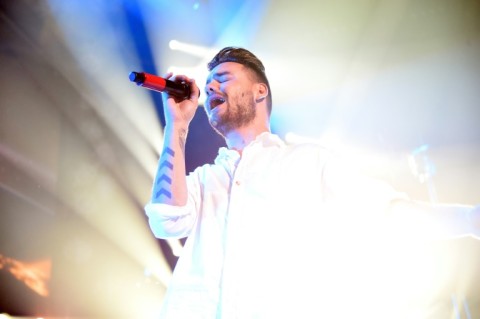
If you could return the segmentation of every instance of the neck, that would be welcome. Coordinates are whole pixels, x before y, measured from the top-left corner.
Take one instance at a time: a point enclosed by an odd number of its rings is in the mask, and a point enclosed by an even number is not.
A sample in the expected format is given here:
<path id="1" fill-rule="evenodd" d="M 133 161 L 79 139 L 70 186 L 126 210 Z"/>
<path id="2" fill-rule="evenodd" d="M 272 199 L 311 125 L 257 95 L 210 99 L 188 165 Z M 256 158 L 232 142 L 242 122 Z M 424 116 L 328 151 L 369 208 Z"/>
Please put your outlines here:
<path id="1" fill-rule="evenodd" d="M 246 127 L 237 129 L 228 133 L 225 137 L 226 143 L 229 149 L 232 149 L 237 151 L 241 154 L 244 148 L 249 144 L 256 139 L 257 136 L 265 132 L 270 132 L 270 128 L 267 126 L 260 127 Z"/>

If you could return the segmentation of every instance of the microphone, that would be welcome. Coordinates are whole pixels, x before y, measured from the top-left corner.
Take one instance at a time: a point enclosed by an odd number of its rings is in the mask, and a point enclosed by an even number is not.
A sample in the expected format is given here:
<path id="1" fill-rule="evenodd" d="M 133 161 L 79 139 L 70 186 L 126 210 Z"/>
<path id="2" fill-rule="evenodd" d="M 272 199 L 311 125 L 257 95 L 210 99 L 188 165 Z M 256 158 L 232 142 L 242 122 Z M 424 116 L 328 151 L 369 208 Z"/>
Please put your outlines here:
<path id="1" fill-rule="evenodd" d="M 182 99 L 186 99 L 190 98 L 190 87 L 187 83 L 183 82 L 180 83 L 172 81 L 150 74 L 143 72 L 134 72 L 132 71 L 129 75 L 130 81 L 135 82 L 138 86 L 142 86 L 148 89 L 160 92 L 165 92 L 174 96 Z"/>

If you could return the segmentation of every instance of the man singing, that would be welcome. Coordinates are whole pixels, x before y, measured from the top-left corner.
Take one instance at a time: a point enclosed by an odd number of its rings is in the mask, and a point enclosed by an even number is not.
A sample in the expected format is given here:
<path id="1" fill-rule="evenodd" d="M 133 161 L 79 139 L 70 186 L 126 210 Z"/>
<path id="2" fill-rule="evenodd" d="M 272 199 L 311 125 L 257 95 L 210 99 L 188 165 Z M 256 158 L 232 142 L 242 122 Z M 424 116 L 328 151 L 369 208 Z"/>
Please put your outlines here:
<path id="1" fill-rule="evenodd" d="M 206 100 L 205 109 L 210 125 L 225 139 L 227 147 L 220 149 L 215 162 L 198 168 L 187 176 L 185 166 L 185 144 L 189 125 L 198 106 L 199 89 L 194 80 L 186 76 L 167 74 L 166 79 L 189 82 L 191 93 L 189 99 L 180 99 L 163 92 L 166 123 L 163 148 L 150 201 L 145 208 L 152 231 L 159 238 L 188 238 L 173 275 L 163 306 L 162 318 L 326 318 L 327 309 L 336 309 L 334 317 L 330 311 L 327 318 L 353 318 L 343 308 L 355 305 L 357 315 L 373 307 L 352 300 L 361 297 L 359 286 L 373 282 L 362 275 L 362 270 L 385 266 L 385 258 L 364 260 L 363 256 L 377 256 L 379 239 L 395 236 L 440 237 L 478 235 L 480 209 L 461 205 L 430 205 L 409 200 L 405 194 L 399 193 L 384 183 L 359 175 L 325 149 L 314 144 L 288 145 L 270 131 L 269 121 L 272 108 L 272 94 L 263 64 L 254 54 L 242 48 L 226 47 L 207 64 L 210 72 L 205 85 Z"/>

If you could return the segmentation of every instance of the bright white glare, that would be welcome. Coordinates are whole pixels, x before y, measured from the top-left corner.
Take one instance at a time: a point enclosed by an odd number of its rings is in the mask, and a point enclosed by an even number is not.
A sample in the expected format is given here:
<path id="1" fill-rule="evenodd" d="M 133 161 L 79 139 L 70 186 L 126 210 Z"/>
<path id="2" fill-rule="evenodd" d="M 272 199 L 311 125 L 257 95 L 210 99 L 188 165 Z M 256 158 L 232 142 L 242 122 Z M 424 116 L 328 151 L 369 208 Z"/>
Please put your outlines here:
<path id="1" fill-rule="evenodd" d="M 367 284 L 352 278 L 354 284 L 350 285 L 359 291 L 356 295 L 372 296 L 376 299 L 375 312 L 370 318 L 377 318 L 376 313 L 390 313 L 395 308 L 397 312 L 388 318 L 424 318 L 428 312 L 429 298 L 434 298 L 448 289 L 445 285 L 448 281 L 455 266 L 455 257 L 432 249 L 433 242 L 427 239 L 432 238 L 438 238 L 436 232 L 442 233 L 442 229 L 433 226 L 430 219 L 423 221 L 417 216 L 418 227 L 413 228 L 411 220 L 395 220 L 393 223 L 381 218 L 375 223 L 364 223 L 352 225 L 348 230 L 349 236 L 340 238 L 334 233 L 325 236 L 329 238 L 339 238 L 334 241 L 329 241 L 331 251 L 339 251 L 338 256 L 342 256 L 345 247 L 361 247 L 357 260 L 365 260 L 364 266 L 354 265 L 364 278 L 372 278 Z M 384 156 L 359 148 L 353 147 L 343 142 L 334 134 L 318 138 L 306 137 L 290 132 L 285 135 L 286 142 L 290 144 L 312 143 L 324 146 L 332 150 L 342 159 L 347 159 L 347 165 L 339 165 L 346 173 L 340 184 L 347 185 L 351 176 L 349 172 L 351 167 L 357 172 L 375 171 L 376 175 L 386 175 L 380 171 L 382 167 L 388 169 L 390 163 Z M 326 288 L 321 290 L 324 294 L 320 299 L 328 300 L 330 292 L 335 292 L 338 278 L 342 276 L 341 271 L 336 266 L 331 269 L 325 269 L 325 272 L 330 272 L 333 276 L 325 276 L 322 286 Z M 343 312 L 353 318 L 363 305 L 364 298 L 357 304 L 355 300 L 346 299 L 341 302 L 348 302 L 350 307 Z M 337 261 L 335 265 L 349 265 L 357 253 L 356 249 L 352 249 L 352 253 Z M 335 317 L 337 309 L 343 308 L 341 303 L 325 310 L 326 317 Z M 356 206 L 351 210 L 360 216 L 368 216 L 372 211 L 359 212 Z M 356 198 L 357 187 L 353 187 L 350 198 Z M 382 224 L 379 236 L 365 236 L 365 234 L 379 234 L 378 226 Z M 362 187 L 375 187 L 375 184 L 366 184 Z M 407 237 L 405 233 L 406 228 L 410 230 Z M 353 204 L 355 206 L 360 203 L 360 199 Z M 356 234 L 357 230 L 361 228 L 361 234 Z M 356 242 L 351 244 L 352 238 L 356 238 Z M 379 194 L 379 190 L 374 190 L 375 194 Z M 382 293 L 378 293 L 380 286 Z M 405 215 L 411 215 L 408 211 Z M 341 170 L 339 176 L 343 175 Z M 385 283 L 381 281 L 387 279 Z"/>
<path id="2" fill-rule="evenodd" d="M 380 177 L 385 178 L 389 177 L 393 172 L 395 165 L 391 165 L 398 159 L 388 157 L 387 155 L 360 147 L 348 144 L 332 128 L 318 138 L 304 136 L 291 132 L 286 133 L 284 138 L 287 144 L 293 144 L 310 143 L 319 145 L 326 148 L 326 149 L 339 158 L 348 159 L 349 167 L 356 169 L 359 172 L 374 177 Z"/>
<path id="3" fill-rule="evenodd" d="M 174 40 L 169 41 L 169 46 L 171 50 L 179 51 L 187 53 L 191 55 L 203 58 L 208 57 L 213 57 L 217 50 L 207 47 L 196 45 L 191 44 Z"/>
<path id="4" fill-rule="evenodd" d="M 8 319 L 12 318 L 12 317 L 5 313 L 1 313 L 3 314 L 0 314 L 0 319 Z"/>
<path id="5" fill-rule="evenodd" d="M 311 143 L 321 145 L 330 149 L 334 149 L 339 148 L 339 146 L 343 144 L 339 136 L 332 131 L 327 134 L 323 134 L 321 137 L 317 138 L 310 137 L 297 134 L 293 132 L 287 132 L 285 135 L 285 139 L 286 143 L 290 144 Z"/>
<path id="6" fill-rule="evenodd" d="M 175 40 L 171 40 L 169 43 L 169 45 L 170 49 L 175 50 L 178 48 L 179 41 Z"/>
<path id="7" fill-rule="evenodd" d="M 428 156 L 428 152 L 429 146 L 425 144 L 419 147 L 413 151 L 411 153 L 408 157 L 408 163 L 413 175 L 418 179 L 421 184 L 425 183 L 429 181 L 435 174 L 435 166 L 430 160 Z"/>

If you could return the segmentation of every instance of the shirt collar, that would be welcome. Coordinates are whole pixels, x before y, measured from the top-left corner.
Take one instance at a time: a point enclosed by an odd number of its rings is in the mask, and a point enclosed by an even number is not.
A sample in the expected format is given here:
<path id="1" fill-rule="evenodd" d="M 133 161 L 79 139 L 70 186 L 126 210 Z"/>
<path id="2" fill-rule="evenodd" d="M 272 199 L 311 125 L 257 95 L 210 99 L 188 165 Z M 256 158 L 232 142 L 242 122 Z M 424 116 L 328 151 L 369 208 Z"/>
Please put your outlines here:
<path id="1" fill-rule="evenodd" d="M 286 144 L 281 140 L 279 136 L 270 132 L 263 132 L 256 137 L 254 141 L 253 141 L 245 147 L 244 152 L 247 150 L 259 147 L 266 147 L 283 146 Z M 229 149 L 226 147 L 221 147 L 218 152 L 217 158 L 215 159 L 215 163 L 218 164 L 217 160 L 218 161 L 232 161 L 236 162 L 240 159 L 240 155 L 237 151 Z"/>

